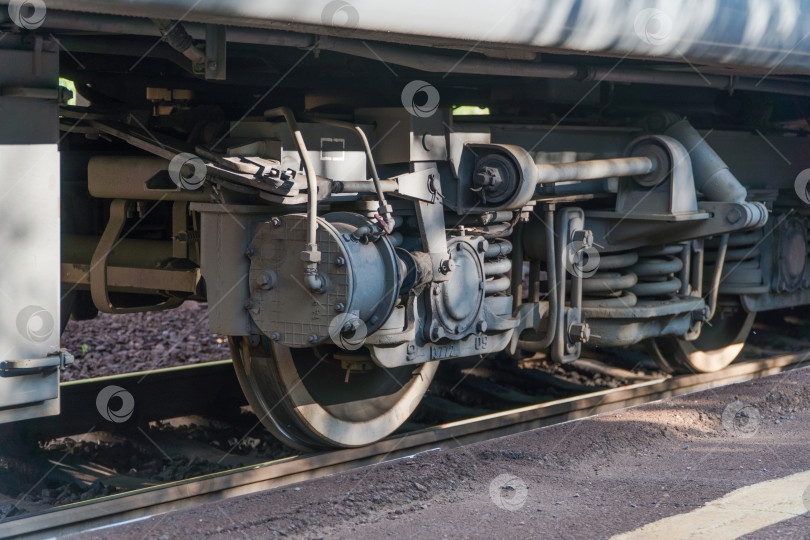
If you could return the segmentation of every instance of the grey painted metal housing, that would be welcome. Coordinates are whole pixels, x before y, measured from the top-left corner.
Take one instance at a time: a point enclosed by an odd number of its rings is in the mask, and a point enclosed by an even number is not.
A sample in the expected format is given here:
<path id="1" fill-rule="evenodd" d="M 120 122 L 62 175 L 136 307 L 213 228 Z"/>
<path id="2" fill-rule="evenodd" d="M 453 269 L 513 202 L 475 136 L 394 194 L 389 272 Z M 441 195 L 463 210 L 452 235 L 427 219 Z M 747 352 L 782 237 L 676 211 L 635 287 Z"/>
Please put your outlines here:
<path id="1" fill-rule="evenodd" d="M 653 58 L 741 67 L 761 68 L 765 71 L 810 73 L 810 42 L 804 39 L 810 26 L 808 4 L 799 0 L 766 0 L 743 2 L 736 0 L 673 0 L 666 2 L 650 0 L 517 0 L 509 3 L 485 2 L 414 0 L 410 2 L 381 2 L 374 0 L 320 0 L 282 3 L 253 0 L 226 2 L 209 0 L 50 0 L 47 8 L 92 13 L 179 19 L 184 21 L 309 32 L 428 45 L 467 48 L 474 44 L 477 51 L 494 52 L 508 47 L 534 51 L 564 51 L 621 57 Z"/>

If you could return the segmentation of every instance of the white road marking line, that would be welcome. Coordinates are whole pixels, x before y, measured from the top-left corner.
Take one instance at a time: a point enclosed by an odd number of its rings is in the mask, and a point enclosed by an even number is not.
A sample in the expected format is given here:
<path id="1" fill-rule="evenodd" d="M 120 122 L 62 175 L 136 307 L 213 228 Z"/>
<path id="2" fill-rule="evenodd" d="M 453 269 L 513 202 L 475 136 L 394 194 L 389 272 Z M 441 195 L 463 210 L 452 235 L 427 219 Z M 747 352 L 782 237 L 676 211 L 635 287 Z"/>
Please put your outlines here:
<path id="1" fill-rule="evenodd" d="M 613 536 L 610 540 L 631 540 L 655 538 L 699 540 L 697 539 L 716 540 L 735 539 L 776 523 L 804 514 L 810 509 L 810 470 L 782 478 L 763 482 L 740 488 L 693 511 L 673 516 L 651 523 L 632 531 Z"/>

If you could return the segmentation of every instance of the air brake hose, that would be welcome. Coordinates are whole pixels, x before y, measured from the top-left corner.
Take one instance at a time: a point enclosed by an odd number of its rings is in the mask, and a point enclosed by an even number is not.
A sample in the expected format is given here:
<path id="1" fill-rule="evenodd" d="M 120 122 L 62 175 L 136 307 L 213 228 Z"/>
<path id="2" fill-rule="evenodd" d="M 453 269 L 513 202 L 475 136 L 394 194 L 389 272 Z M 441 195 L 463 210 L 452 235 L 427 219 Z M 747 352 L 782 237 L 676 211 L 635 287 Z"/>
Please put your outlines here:
<path id="1" fill-rule="evenodd" d="M 360 126 L 347 122 L 313 116 L 309 118 L 313 121 L 354 131 L 358 136 L 364 148 L 364 152 L 367 158 L 379 204 L 380 211 L 390 230 L 395 227 L 392 207 L 387 204 L 382 185 L 367 137 Z"/>
<path id="2" fill-rule="evenodd" d="M 307 262 L 304 278 L 305 283 L 310 290 L 318 292 L 324 291 L 326 287 L 326 279 L 318 273 L 318 262 L 320 262 L 321 255 L 318 249 L 316 236 L 317 228 L 317 181 L 315 171 L 307 150 L 303 137 L 291 110 L 286 107 L 279 107 L 265 111 L 264 117 L 267 121 L 273 118 L 283 117 L 286 122 L 295 143 L 298 152 L 304 165 L 307 183 L 307 237 L 306 248 L 301 254 L 302 259 Z"/>

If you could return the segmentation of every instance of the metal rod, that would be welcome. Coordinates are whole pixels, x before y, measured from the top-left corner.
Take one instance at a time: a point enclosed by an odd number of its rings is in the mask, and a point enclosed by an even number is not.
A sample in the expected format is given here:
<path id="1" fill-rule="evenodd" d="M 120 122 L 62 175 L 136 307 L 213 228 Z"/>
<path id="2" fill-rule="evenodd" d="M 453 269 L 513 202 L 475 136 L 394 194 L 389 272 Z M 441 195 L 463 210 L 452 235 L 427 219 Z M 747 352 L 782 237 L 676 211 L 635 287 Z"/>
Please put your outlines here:
<path id="1" fill-rule="evenodd" d="M 538 176 L 538 184 L 572 181 L 590 180 L 620 176 L 629 176 L 649 174 L 655 170 L 658 166 L 654 158 L 643 156 L 638 157 L 632 157 L 550 164 L 537 164 L 536 168 Z"/>
<path id="2" fill-rule="evenodd" d="M 715 314 L 719 292 L 719 288 L 725 259 L 728 246 L 729 234 L 724 234 L 721 238 L 717 254 L 717 258 L 715 264 L 715 270 L 712 281 L 712 287 L 708 294 L 709 298 L 709 313 L 706 320 L 707 322 L 711 320 Z"/>
<path id="3" fill-rule="evenodd" d="M 384 192 L 393 192 L 398 189 L 398 185 L 396 181 L 392 180 L 383 180 L 379 181 L 379 187 L 372 181 L 342 181 L 336 180 L 332 182 L 334 186 L 339 186 L 339 191 L 334 191 L 337 193 L 357 193 L 361 194 L 368 193 L 378 193 L 378 189 Z"/>

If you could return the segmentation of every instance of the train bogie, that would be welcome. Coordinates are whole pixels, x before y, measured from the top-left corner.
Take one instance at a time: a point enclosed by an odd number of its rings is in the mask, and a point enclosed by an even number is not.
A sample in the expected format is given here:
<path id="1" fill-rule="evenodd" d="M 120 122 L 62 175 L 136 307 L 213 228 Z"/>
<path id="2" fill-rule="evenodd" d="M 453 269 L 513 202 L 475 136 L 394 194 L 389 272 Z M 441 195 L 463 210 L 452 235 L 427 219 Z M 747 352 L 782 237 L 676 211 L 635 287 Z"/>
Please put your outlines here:
<path id="1" fill-rule="evenodd" d="M 212 16 L 230 20 L 229 8 L 202 8 L 191 21 L 118 18 L 124 7 L 80 20 L 56 9 L 41 28 L 18 28 L 15 39 L 0 45 L 0 55 L 25 55 L 54 87 L 56 47 L 63 48 L 61 74 L 74 81 L 83 105 L 67 105 L 58 92 L 51 99 L 20 75 L 2 74 L 3 100 L 18 100 L 25 107 L 0 129 L 5 145 L 3 165 L 12 195 L 0 200 L 11 234 L 3 247 L 16 254 L 4 265 L 2 281 L 57 321 L 56 291 L 61 281 L 63 314 L 78 318 L 171 308 L 188 301 L 207 302 L 211 331 L 229 336 L 236 373 L 252 407 L 267 428 L 293 447 L 306 448 L 366 445 L 390 434 L 413 412 L 441 361 L 495 354 L 520 358 L 538 354 L 566 364 L 593 348 L 645 345 L 661 368 L 671 373 L 721 370 L 738 355 L 758 311 L 810 304 L 810 268 L 807 262 L 808 208 L 810 201 L 806 112 L 810 90 L 802 78 L 786 76 L 810 72 L 791 48 L 784 57 L 725 55 L 725 72 L 716 68 L 718 50 L 695 47 L 685 27 L 671 36 L 685 53 L 654 55 L 642 13 L 616 20 L 639 44 L 630 48 L 627 35 L 600 50 L 613 61 L 580 50 L 581 38 L 551 44 L 517 36 L 518 44 L 496 39 L 455 59 L 419 37 L 420 46 L 363 41 L 382 37 L 371 27 L 354 36 L 325 21 L 315 42 L 297 26 L 281 33 L 258 13 L 251 28 L 218 26 Z M 70 357 L 54 348 L 56 333 L 7 359 L 0 389 L 13 383 L 12 403 L 0 402 L 0 420 L 20 418 L 2 408 L 21 404 L 14 369 L 47 365 L 42 404 L 52 403 L 58 369 Z M 59 126 L 62 180 L 61 258 L 57 212 L 55 127 Z M 27 174 L 19 164 L 37 161 L 47 164 L 38 179 L 11 190 Z M 570 53 L 564 57 L 535 55 L 541 45 Z M 466 117 L 456 105 L 471 104 L 486 114 Z M 48 146 L 39 159 L 29 155 L 34 143 Z M 30 112 L 31 126 L 11 134 Z M 751 39 L 726 47 L 760 46 Z"/>

